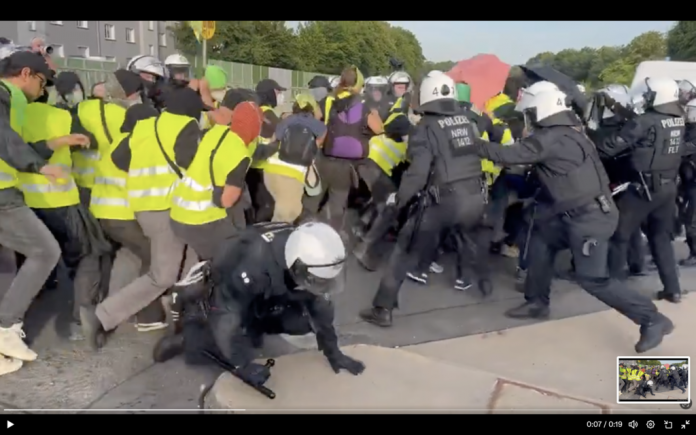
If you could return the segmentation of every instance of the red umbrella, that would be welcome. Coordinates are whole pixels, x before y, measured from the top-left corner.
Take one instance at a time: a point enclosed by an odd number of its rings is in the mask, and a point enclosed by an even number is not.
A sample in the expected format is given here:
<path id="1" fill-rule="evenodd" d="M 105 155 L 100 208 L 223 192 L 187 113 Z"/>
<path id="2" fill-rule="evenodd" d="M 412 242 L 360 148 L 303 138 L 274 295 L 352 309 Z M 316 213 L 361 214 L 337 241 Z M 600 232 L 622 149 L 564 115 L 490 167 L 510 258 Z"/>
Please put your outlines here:
<path id="1" fill-rule="evenodd" d="M 511 66 L 501 61 L 497 56 L 490 54 L 480 54 L 467 60 L 459 61 L 447 74 L 451 77 L 458 83 L 467 83 L 471 88 L 471 102 L 480 109 L 484 108 L 487 101 L 498 93 L 502 92 L 509 74 Z"/>

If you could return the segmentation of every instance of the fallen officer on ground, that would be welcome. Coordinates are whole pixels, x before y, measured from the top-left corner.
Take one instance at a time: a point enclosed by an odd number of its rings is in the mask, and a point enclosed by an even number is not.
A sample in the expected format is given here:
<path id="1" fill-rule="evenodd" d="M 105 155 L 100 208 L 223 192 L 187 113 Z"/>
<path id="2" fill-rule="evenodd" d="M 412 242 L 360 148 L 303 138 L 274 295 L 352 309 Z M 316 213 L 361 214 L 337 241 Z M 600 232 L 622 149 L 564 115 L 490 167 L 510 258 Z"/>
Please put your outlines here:
<path id="1" fill-rule="evenodd" d="M 236 237 L 224 241 L 217 256 L 209 262 L 202 262 L 192 268 L 187 277 L 179 283 L 182 287 L 171 295 L 173 309 L 170 333 L 161 339 L 154 349 L 153 357 L 156 362 L 163 362 L 183 352 L 188 364 L 202 364 L 204 354 L 232 372 L 244 382 L 259 389 L 270 377 L 270 364 L 266 366 L 254 363 L 253 349 L 262 347 L 264 334 L 305 335 L 311 333 L 316 334 L 318 348 L 326 357 L 332 369 L 338 374 L 343 368 L 354 375 L 362 374 L 365 365 L 340 352 L 336 330 L 333 325 L 335 311 L 330 298 L 345 287 L 345 247 L 338 233 L 326 224 L 311 222 L 297 226 L 284 223 L 264 223 L 249 227 Z"/>

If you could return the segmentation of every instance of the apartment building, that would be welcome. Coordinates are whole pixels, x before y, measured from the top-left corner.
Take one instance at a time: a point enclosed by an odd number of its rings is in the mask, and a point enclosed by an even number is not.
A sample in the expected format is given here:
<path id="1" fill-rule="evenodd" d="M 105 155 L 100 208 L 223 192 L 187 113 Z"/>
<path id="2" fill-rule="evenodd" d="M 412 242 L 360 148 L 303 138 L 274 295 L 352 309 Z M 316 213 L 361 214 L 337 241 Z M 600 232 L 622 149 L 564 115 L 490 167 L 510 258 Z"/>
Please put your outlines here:
<path id="1" fill-rule="evenodd" d="M 71 57 L 117 61 L 124 65 L 128 60 L 140 54 L 150 54 L 163 60 L 169 55 L 175 53 L 174 39 L 168 28 L 175 24 L 175 21 L 0 21 L 0 35 L 20 45 L 28 45 L 34 37 L 43 37 L 47 45 L 51 45 L 54 49 L 52 56 Z"/>

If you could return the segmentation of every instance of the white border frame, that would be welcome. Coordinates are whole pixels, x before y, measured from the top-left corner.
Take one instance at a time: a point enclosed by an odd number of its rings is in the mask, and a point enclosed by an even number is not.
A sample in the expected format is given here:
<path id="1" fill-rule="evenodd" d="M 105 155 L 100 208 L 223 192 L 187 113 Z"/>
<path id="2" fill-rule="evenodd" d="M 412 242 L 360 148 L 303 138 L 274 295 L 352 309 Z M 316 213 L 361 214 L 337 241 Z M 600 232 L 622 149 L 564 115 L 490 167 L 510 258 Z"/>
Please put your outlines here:
<path id="1" fill-rule="evenodd" d="M 619 380 L 619 374 L 618 367 L 621 360 L 677 360 L 686 360 L 690 371 L 691 367 L 690 356 L 644 356 L 618 356 L 616 362 L 616 380 L 615 384 L 617 389 L 616 403 L 620 405 L 644 405 L 657 404 L 661 405 L 676 404 L 674 405 L 683 404 L 687 404 L 691 403 L 691 379 L 687 388 L 687 397 L 684 401 L 678 400 L 673 401 L 657 400 L 650 400 L 620 401 L 620 391 L 618 390 Z"/>

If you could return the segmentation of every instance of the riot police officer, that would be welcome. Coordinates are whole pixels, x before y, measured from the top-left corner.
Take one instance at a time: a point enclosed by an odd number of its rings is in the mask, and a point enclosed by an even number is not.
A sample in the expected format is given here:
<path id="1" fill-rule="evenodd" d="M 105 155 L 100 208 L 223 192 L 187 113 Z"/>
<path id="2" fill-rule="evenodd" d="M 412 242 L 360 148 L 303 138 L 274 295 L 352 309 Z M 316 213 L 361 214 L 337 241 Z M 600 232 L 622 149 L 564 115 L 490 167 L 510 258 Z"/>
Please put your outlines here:
<path id="1" fill-rule="evenodd" d="M 480 225 L 483 219 L 487 193 L 482 182 L 481 160 L 475 155 L 465 153 L 466 148 L 471 148 L 479 134 L 457 101 L 454 81 L 441 71 L 431 71 L 421 83 L 420 96 L 422 118 L 409 138 L 408 156 L 411 164 L 404 174 L 398 193 L 392 194 L 386 203 L 393 209 L 403 207 L 415 200 L 412 206 L 414 211 L 399 235 L 397 243 L 373 301 L 373 307 L 360 312 L 360 316 L 366 321 L 381 326 L 392 326 L 392 310 L 398 306 L 398 293 L 407 273 L 415 269 L 420 260 L 434 258 L 442 233 L 451 230 L 469 232 Z M 479 288 L 484 294 L 489 294 L 492 289 L 485 262 L 477 263 Z"/>
<path id="2" fill-rule="evenodd" d="M 692 155 L 683 159 L 680 170 L 681 186 L 683 200 L 686 204 L 681 219 L 685 229 L 686 240 L 689 250 L 689 257 L 679 263 L 682 266 L 696 266 L 696 156 Z M 696 140 L 696 100 L 691 100 L 686 106 L 686 116 L 685 139 L 686 143 L 694 143 Z"/>
<path id="3" fill-rule="evenodd" d="M 675 303 L 681 300 L 681 290 L 671 238 L 673 232 L 677 190 L 677 178 L 682 156 L 687 152 L 684 141 L 685 127 L 684 111 L 679 104 L 679 88 L 677 82 L 668 78 L 648 78 L 638 87 L 632 91 L 644 113 L 626 123 L 620 131 L 597 142 L 597 149 L 609 158 L 629 151 L 631 166 L 631 187 L 617 198 L 617 206 L 621 212 L 617 229 L 611 239 L 609 254 L 609 272 L 612 277 L 621 277 L 626 263 L 627 246 L 630 237 L 647 219 L 648 237 L 654 259 L 664 290 L 658 292 L 657 297 Z"/>
<path id="4" fill-rule="evenodd" d="M 625 85 L 613 84 L 599 90 L 596 94 L 593 102 L 596 116 L 598 120 L 596 127 L 590 121 L 587 131 L 589 137 L 601 148 L 601 143 L 604 138 L 618 133 L 628 120 L 636 116 L 635 112 L 630 110 L 630 98 L 628 89 Z M 625 153 L 614 156 L 604 156 L 600 153 L 601 158 L 613 189 L 631 180 L 632 173 L 630 164 L 629 153 Z M 630 236 L 627 249 L 628 274 L 632 276 L 645 276 L 645 250 L 643 236 L 640 225 Z"/>
<path id="5" fill-rule="evenodd" d="M 509 146 L 481 141 L 469 152 L 477 152 L 479 156 L 504 165 L 532 164 L 542 187 L 536 203 L 535 223 L 528 248 L 529 254 L 528 274 L 525 283 L 525 304 L 506 312 L 506 316 L 518 318 L 538 318 L 548 316 L 550 287 L 553 276 L 553 265 L 556 253 L 563 249 L 570 249 L 574 260 L 577 283 L 596 298 L 620 312 L 640 326 L 640 338 L 635 347 L 636 352 L 642 353 L 659 345 L 665 335 L 671 333 L 674 327 L 671 321 L 659 312 L 650 299 L 626 287 L 624 283 L 608 277 L 607 258 L 610 237 L 616 228 L 618 216 L 609 188 L 609 180 L 591 140 L 582 133 L 580 122 L 571 110 L 568 96 L 561 91 L 550 89 L 531 94 L 530 89 L 525 91 L 516 109 L 524 114 L 527 133 L 534 133 L 518 143 Z"/>

